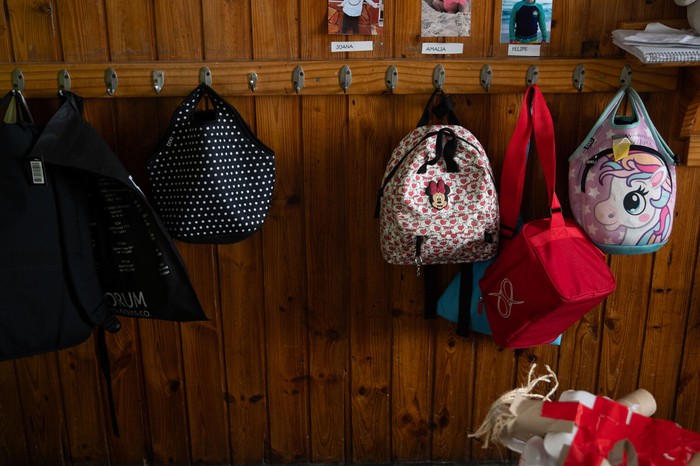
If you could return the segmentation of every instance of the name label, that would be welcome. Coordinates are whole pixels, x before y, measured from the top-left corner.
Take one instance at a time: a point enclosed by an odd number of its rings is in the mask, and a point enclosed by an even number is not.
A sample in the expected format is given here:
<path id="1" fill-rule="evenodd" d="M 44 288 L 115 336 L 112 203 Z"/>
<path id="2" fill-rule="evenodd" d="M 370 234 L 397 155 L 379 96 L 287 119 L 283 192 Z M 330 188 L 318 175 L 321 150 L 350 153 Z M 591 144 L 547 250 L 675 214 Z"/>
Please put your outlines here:
<path id="1" fill-rule="evenodd" d="M 430 55 L 433 54 L 463 54 L 464 43 L 422 43 L 422 49 L 421 53 Z"/>
<path id="2" fill-rule="evenodd" d="M 509 44 L 508 55 L 513 56 L 532 56 L 539 57 L 540 53 L 541 45 L 537 44 Z"/>
<path id="3" fill-rule="evenodd" d="M 331 52 L 350 52 L 369 51 L 373 50 L 373 41 L 361 41 L 339 42 L 331 42 Z"/>

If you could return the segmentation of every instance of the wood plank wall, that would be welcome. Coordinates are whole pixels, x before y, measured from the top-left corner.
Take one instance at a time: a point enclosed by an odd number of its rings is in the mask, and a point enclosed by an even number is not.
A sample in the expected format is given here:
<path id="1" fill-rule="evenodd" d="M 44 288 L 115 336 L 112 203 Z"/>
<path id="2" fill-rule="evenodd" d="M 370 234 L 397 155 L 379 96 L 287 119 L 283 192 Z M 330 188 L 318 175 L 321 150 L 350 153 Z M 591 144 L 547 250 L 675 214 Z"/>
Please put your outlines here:
<path id="1" fill-rule="evenodd" d="M 700 432 L 700 231 L 700 170 L 678 167 L 679 193 L 671 242 L 654 255 L 609 258 L 618 283 L 618 291 L 564 334 L 562 345 L 514 351 L 497 348 L 487 336 L 457 337 L 452 323 L 423 319 L 423 289 L 412 268 L 386 265 L 378 249 L 378 222 L 372 218 L 376 192 L 391 148 L 416 124 L 427 95 L 296 96 L 229 96 L 231 102 L 277 155 L 278 174 L 272 208 L 263 230 L 242 243 L 216 246 L 178 243 L 210 321 L 184 324 L 124 319 L 122 331 L 108 338 L 121 437 L 111 434 L 104 386 L 95 358 L 95 339 L 65 351 L 0 363 L 0 465 L 81 465 L 448 462 L 509 459 L 508 453 L 468 439 L 495 398 L 525 381 L 530 363 L 548 364 L 558 373 L 561 389 L 576 388 L 616 398 L 643 386 L 657 397 L 659 418 L 671 419 Z M 64 62 L 184 60 L 281 60 L 338 58 L 329 52 L 324 0 L 3 0 L 0 15 L 0 62 L 57 62 Z M 609 36 L 618 21 L 682 17 L 685 12 L 669 0 L 557 0 L 550 43 L 543 54 L 552 57 L 612 57 L 618 53 Z M 147 187 L 144 168 L 180 98 L 88 99 L 85 117 L 113 147 L 140 184 Z M 484 144 L 498 173 L 523 94 L 456 95 L 458 117 Z M 565 200 L 566 158 L 588 131 L 612 95 L 605 93 L 545 94 L 555 121 L 560 166 L 558 191 Z M 352 58 L 420 58 L 420 1 L 386 0 L 385 36 L 356 38 L 374 41 L 375 51 L 352 54 Z M 500 1 L 472 0 L 472 37 L 439 40 L 464 42 L 464 58 L 505 57 L 505 46 L 498 43 Z M 682 154 L 688 148 L 678 139 L 680 92 L 644 94 L 649 113 L 674 150 Z M 55 100 L 28 97 L 37 120 L 46 121 L 58 105 Z M 530 214 L 537 215 L 540 196 L 531 196 Z"/>

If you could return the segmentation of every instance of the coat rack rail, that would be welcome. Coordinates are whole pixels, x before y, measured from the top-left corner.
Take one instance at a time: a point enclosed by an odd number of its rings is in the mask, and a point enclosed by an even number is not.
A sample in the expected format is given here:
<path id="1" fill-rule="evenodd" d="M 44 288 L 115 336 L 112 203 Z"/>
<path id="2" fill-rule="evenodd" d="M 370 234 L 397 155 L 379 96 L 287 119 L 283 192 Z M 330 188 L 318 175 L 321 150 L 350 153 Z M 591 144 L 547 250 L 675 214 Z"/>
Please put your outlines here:
<path id="1" fill-rule="evenodd" d="M 25 93 L 28 97 L 53 97 L 58 89 L 57 72 L 70 79 L 71 90 L 85 97 L 130 97 L 185 96 L 199 83 L 202 69 L 208 70 L 207 80 L 221 95 L 266 95 L 415 94 L 430 93 L 435 89 L 434 75 L 440 69 L 440 86 L 445 92 L 454 94 L 509 93 L 522 92 L 535 66 L 537 71 L 537 83 L 545 93 L 610 92 L 619 89 L 622 68 L 631 70 L 632 85 L 640 92 L 671 91 L 677 89 L 679 69 L 674 67 L 651 67 L 628 62 L 624 59 L 506 59 L 490 58 L 474 60 L 433 60 L 415 59 L 379 60 L 242 61 L 238 62 L 178 62 L 156 61 L 152 62 L 56 63 L 0 63 L 0 77 L 6 77 L 5 86 L 10 90 L 15 84 L 12 80 L 20 69 Z M 484 85 L 483 70 L 488 67 L 489 85 Z M 390 69 L 395 78 L 388 82 L 387 75 Z M 582 69 L 585 73 L 585 85 L 580 78 Z M 352 80 L 346 79 L 340 74 L 351 74 Z M 154 83 L 154 71 L 161 79 Z"/>

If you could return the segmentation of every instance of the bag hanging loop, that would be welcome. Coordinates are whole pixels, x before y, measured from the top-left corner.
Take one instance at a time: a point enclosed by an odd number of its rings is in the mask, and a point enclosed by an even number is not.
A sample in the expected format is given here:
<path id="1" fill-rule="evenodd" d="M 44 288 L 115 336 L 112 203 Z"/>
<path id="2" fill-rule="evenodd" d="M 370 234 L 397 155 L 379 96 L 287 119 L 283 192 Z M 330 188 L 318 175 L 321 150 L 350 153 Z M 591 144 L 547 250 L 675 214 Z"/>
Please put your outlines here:
<path id="1" fill-rule="evenodd" d="M 395 88 L 398 82 L 398 73 L 397 69 L 394 65 L 390 65 L 387 69 L 385 77 L 385 81 L 391 93 L 393 94 Z"/>
<path id="2" fill-rule="evenodd" d="M 162 91 L 164 84 L 164 72 L 160 70 L 155 70 L 151 73 L 154 90 L 158 95 Z"/>
<path id="3" fill-rule="evenodd" d="M 199 71 L 199 82 L 200 84 L 204 84 L 210 87 L 211 87 L 212 83 L 212 74 L 209 68 L 205 66 L 206 67 L 201 67 Z"/>
<path id="4" fill-rule="evenodd" d="M 11 78 L 13 90 L 21 92 L 23 91 L 25 86 L 25 82 L 24 77 L 22 72 L 20 68 L 15 68 L 11 73 Z"/>
<path id="5" fill-rule="evenodd" d="M 339 75 L 339 81 L 340 85 L 343 90 L 343 92 L 347 94 L 347 90 L 348 90 L 352 82 L 352 73 L 350 67 L 347 65 L 343 65 L 340 70 Z"/>
<path id="6" fill-rule="evenodd" d="M 58 89 L 60 91 L 70 91 L 71 85 L 71 79 L 70 75 L 66 69 L 62 69 L 57 73 Z"/>
<path id="7" fill-rule="evenodd" d="M 112 96 L 116 91 L 118 87 L 118 77 L 116 71 L 110 66 L 105 72 L 104 76 L 104 80 L 106 87 L 106 91 L 108 95 Z"/>
<path id="8" fill-rule="evenodd" d="M 527 86 L 531 86 L 538 83 L 539 77 L 539 73 L 538 69 L 536 65 L 531 65 L 528 69 L 526 75 L 526 84 Z"/>
<path id="9" fill-rule="evenodd" d="M 255 92 L 257 85 L 258 78 L 257 73 L 253 72 L 252 73 L 248 73 L 247 78 L 248 86 L 251 91 L 251 92 Z"/>
<path id="10" fill-rule="evenodd" d="M 492 68 L 488 63 L 482 66 L 480 73 L 480 82 L 483 89 L 488 92 L 491 86 L 492 82 Z"/>
<path id="11" fill-rule="evenodd" d="M 433 79 L 432 81 L 435 89 L 441 91 L 445 81 L 445 76 L 446 74 L 445 69 L 442 64 L 438 64 L 434 69 L 433 74 Z"/>
<path id="12" fill-rule="evenodd" d="M 626 63 L 621 70 L 620 77 L 620 84 L 622 88 L 627 88 L 631 86 L 632 76 L 632 70 L 630 65 Z"/>
<path id="13" fill-rule="evenodd" d="M 292 73 L 292 85 L 298 95 L 304 86 L 304 72 L 303 68 L 298 64 L 294 69 Z"/>
<path id="14" fill-rule="evenodd" d="M 579 92 L 582 92 L 583 90 L 585 79 L 585 68 L 583 64 L 578 64 L 575 69 L 573 75 L 572 80 L 574 88 Z"/>

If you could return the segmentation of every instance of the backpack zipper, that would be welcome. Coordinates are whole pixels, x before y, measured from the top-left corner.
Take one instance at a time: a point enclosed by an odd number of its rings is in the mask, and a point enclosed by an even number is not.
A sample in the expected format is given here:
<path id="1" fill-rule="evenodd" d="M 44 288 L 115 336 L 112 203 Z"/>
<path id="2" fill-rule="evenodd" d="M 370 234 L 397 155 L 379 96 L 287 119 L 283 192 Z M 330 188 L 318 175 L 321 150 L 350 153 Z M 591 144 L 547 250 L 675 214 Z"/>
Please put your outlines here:
<path id="1" fill-rule="evenodd" d="M 585 167 L 581 176 L 581 192 L 585 194 L 585 187 L 589 170 L 597 163 L 600 158 L 613 153 L 613 149 L 609 148 L 602 151 L 589 158 L 585 163 Z M 635 150 L 649 153 L 660 159 L 664 164 L 668 173 L 670 173 L 669 165 L 665 156 L 655 149 L 646 146 L 638 145 L 631 145 L 629 150 Z M 672 156 L 673 164 L 678 166 L 678 160 L 674 153 Z"/>

